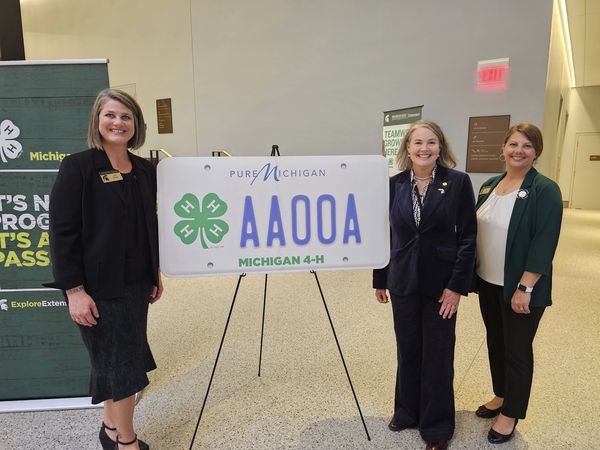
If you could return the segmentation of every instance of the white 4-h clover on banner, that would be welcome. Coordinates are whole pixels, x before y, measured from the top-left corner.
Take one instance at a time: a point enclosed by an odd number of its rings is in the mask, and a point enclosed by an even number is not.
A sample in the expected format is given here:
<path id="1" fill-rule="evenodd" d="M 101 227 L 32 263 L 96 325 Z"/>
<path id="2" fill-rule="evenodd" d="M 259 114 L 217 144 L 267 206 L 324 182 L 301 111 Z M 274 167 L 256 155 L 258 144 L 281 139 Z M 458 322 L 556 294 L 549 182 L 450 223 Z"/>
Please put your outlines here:
<path id="1" fill-rule="evenodd" d="M 10 120 L 7 119 L 0 122 L 0 160 L 4 163 L 17 158 L 22 154 L 22 146 L 20 142 L 15 139 L 19 137 L 20 129 Z"/>

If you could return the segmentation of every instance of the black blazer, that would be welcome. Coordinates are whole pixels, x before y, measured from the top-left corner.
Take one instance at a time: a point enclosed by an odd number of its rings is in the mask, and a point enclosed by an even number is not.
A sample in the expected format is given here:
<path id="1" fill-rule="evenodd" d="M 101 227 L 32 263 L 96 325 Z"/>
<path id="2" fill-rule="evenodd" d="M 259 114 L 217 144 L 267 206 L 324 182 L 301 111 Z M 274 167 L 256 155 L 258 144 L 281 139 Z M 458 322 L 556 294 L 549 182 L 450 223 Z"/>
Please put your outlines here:
<path id="1" fill-rule="evenodd" d="M 387 267 L 375 270 L 373 274 L 373 288 L 388 289 L 394 295 L 403 296 L 416 294 L 437 301 L 445 288 L 467 296 L 474 268 L 477 226 L 473 187 L 467 174 L 438 165 L 435 179 L 429 187 L 424 204 L 419 227 L 415 223 L 412 205 L 410 171 L 404 171 L 390 178 L 390 208 L 391 248 L 390 261 Z"/>
<path id="2" fill-rule="evenodd" d="M 90 149 L 65 157 L 62 162 L 50 196 L 50 249 L 54 282 L 44 285 L 64 290 L 83 284 L 91 297 L 107 299 L 122 296 L 125 285 L 125 239 L 126 201 L 120 181 L 104 183 L 100 176 L 101 172 L 113 170 L 107 155 L 103 150 Z M 152 281 L 157 286 L 158 256 L 158 231 L 156 211 L 156 172 L 154 166 L 144 159 L 130 153 L 130 158 L 140 190 L 148 236 L 154 277 Z"/>

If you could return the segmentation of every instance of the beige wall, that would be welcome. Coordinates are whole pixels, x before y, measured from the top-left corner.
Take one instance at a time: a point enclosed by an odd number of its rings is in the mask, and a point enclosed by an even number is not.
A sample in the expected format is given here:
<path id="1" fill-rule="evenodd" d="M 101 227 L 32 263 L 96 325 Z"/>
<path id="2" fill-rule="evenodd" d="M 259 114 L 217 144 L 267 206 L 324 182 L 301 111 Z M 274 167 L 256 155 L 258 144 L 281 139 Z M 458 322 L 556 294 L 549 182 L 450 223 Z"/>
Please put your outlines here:
<path id="1" fill-rule="evenodd" d="M 222 145 L 238 155 L 267 155 L 272 144 L 278 144 L 283 155 L 353 154 L 375 154 L 381 151 L 383 110 L 423 105 L 423 117 L 439 122 L 456 152 L 461 170 L 465 168 L 469 116 L 511 114 L 513 121 L 528 120 L 541 125 L 543 118 L 552 10 L 552 3 L 547 0 L 508 0 L 491 2 L 470 0 L 375 1 L 351 0 L 305 1 L 294 0 L 191 0 L 193 30 L 198 128 L 198 148 L 202 152 Z M 500 92 L 480 92 L 475 87 L 477 61 L 510 57 L 511 73 L 509 88 Z M 471 173 L 474 189 L 493 174 Z"/>
<path id="2" fill-rule="evenodd" d="M 595 87 L 571 88 L 568 73 L 568 68 L 560 18 L 555 0 L 553 15 L 550 44 L 548 73 L 545 97 L 545 104 L 543 124 L 544 142 L 544 153 L 540 159 L 537 166 L 540 171 L 558 182 L 565 202 L 570 200 L 574 166 L 577 137 L 579 133 L 600 132 L 600 86 Z M 562 110 L 560 106 L 561 96 L 563 100 Z M 596 189 L 593 185 L 589 189 Z"/>
<path id="3" fill-rule="evenodd" d="M 577 137 L 579 133 L 600 132 L 600 86 L 576 88 L 571 89 L 568 110 L 569 114 L 569 118 L 566 129 L 560 168 L 559 184 L 563 195 L 563 200 L 569 200 L 571 194 Z M 592 191 L 598 191 L 597 186 L 589 186 Z M 597 176 L 600 177 L 600 170 Z"/>
<path id="4" fill-rule="evenodd" d="M 564 44 L 563 33 L 559 12 L 558 1 L 554 0 L 553 14 L 550 39 L 549 58 L 542 127 L 544 139 L 544 151 L 537 164 L 537 169 L 548 177 L 558 181 L 564 136 L 564 123 L 566 119 L 570 89 L 569 84 L 568 66 Z"/>
<path id="5" fill-rule="evenodd" d="M 209 155 L 211 150 L 224 147 L 236 155 L 268 155 L 272 144 L 279 144 L 283 155 L 340 154 L 379 154 L 381 147 L 383 111 L 424 104 L 423 117 L 438 121 L 445 130 L 459 160 L 459 170 L 465 167 L 468 120 L 470 116 L 511 114 L 513 121 L 529 120 L 539 124 L 543 120 L 552 6 L 547 0 L 507 0 L 503 2 L 424 0 L 416 2 L 345 0 L 313 1 L 285 0 L 173 0 L 168 2 L 156 0 L 103 1 L 85 0 L 21 0 L 27 59 L 86 58 L 109 57 L 110 84 L 134 89 L 147 117 L 149 141 L 144 148 L 164 147 L 176 155 Z M 480 92 L 475 89 L 475 74 L 478 60 L 510 57 L 511 73 L 509 88 L 501 92 Z M 173 98 L 174 135 L 158 135 L 156 131 L 155 99 L 165 97 Z M 491 174 L 470 173 L 475 189 Z M 556 104 L 556 94 L 548 103 Z"/>
<path id="6" fill-rule="evenodd" d="M 151 148 L 162 147 L 178 155 L 196 155 L 196 147 L 192 47 L 189 0 L 100 1 L 86 0 L 21 0 L 26 59 L 30 60 L 43 59 L 108 58 L 110 86 L 124 87 L 129 92 L 134 90 L 144 112 L 147 125 L 148 137 L 142 151 L 143 155 Z M 158 134 L 155 101 L 160 98 L 172 98 L 174 129 L 174 134 Z"/>

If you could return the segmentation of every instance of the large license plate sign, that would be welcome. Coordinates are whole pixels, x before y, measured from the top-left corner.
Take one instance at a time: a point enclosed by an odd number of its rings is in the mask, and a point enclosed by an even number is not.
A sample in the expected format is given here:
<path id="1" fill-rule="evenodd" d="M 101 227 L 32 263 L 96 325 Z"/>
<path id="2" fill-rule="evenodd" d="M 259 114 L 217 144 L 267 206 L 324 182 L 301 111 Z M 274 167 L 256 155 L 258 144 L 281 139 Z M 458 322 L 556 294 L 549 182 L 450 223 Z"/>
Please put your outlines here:
<path id="1" fill-rule="evenodd" d="M 226 157 L 220 158 L 180 157 L 164 159 L 158 166 L 158 205 L 161 270 L 168 276 L 188 276 L 259 272 L 370 268 L 386 266 L 389 258 L 388 187 L 387 163 L 384 157 L 372 156 L 262 157 Z"/>

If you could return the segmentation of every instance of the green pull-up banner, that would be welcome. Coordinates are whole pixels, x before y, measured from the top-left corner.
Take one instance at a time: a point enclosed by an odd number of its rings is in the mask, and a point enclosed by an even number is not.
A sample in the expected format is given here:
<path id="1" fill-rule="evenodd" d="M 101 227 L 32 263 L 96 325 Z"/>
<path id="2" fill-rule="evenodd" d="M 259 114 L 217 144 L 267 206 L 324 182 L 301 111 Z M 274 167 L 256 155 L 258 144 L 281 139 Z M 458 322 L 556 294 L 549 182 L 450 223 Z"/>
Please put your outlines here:
<path id="1" fill-rule="evenodd" d="M 98 92 L 108 86 L 107 60 L 77 60 L 73 61 L 31 61 L 0 62 L 0 401 L 88 396 L 89 361 L 76 326 L 69 317 L 66 302 L 60 291 L 43 288 L 42 283 L 52 280 L 48 236 L 48 218 L 49 196 L 60 162 L 66 155 L 86 149 L 87 124 L 91 108 Z"/>

